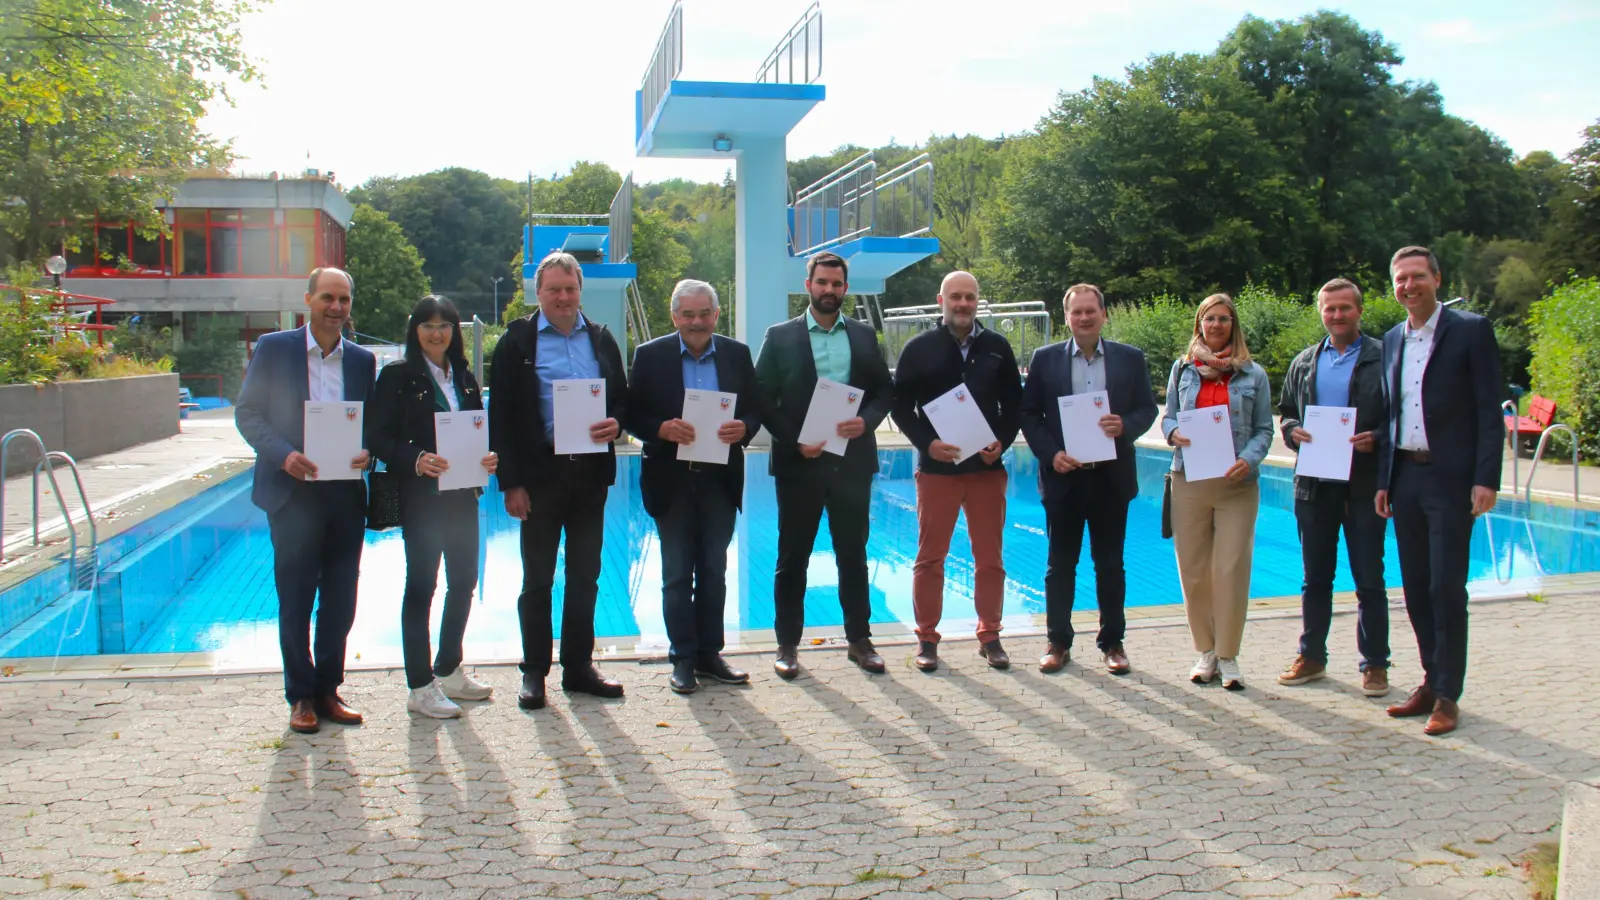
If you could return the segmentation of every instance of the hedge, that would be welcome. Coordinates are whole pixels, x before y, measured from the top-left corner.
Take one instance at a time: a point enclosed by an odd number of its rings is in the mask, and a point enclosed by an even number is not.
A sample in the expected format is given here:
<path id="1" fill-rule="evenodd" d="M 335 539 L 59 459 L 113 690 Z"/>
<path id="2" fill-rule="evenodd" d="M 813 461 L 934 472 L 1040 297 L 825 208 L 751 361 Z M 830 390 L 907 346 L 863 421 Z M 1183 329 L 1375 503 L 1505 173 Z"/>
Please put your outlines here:
<path id="1" fill-rule="evenodd" d="M 1532 337 L 1532 355 L 1529 367 L 1532 391 L 1554 401 L 1557 406 L 1557 418 L 1570 426 L 1578 435 L 1583 455 L 1591 460 L 1600 454 L 1600 391 L 1593 373 L 1600 372 L 1600 282 L 1593 277 L 1564 284 L 1531 306 L 1529 320 Z"/>

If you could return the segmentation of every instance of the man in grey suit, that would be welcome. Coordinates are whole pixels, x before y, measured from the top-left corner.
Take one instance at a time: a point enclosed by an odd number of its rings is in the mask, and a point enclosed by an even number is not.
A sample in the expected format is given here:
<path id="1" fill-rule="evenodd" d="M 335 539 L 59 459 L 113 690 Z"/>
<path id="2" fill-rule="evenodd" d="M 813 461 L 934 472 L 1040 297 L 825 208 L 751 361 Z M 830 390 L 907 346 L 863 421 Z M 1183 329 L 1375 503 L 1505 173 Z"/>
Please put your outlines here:
<path id="1" fill-rule="evenodd" d="M 841 316 L 840 309 L 848 288 L 848 266 L 840 256 L 824 252 L 809 259 L 806 285 L 811 301 L 803 315 L 768 328 L 755 370 L 765 399 L 763 421 L 773 438 L 768 464 L 775 479 L 779 529 L 779 547 L 775 578 L 775 626 L 778 650 L 774 668 L 779 677 L 792 680 L 799 672 L 797 649 L 803 631 L 807 571 L 822 513 L 826 509 L 838 569 L 839 595 L 849 647 L 848 658 L 867 672 L 882 673 L 886 666 L 870 640 L 867 552 L 872 477 L 879 471 L 874 431 L 891 409 L 893 384 L 872 326 Z M 848 440 L 843 457 L 824 450 L 828 441 L 802 445 L 799 438 L 818 378 L 829 378 L 858 390 L 857 415 L 837 424 L 833 440 Z"/>
<path id="2" fill-rule="evenodd" d="M 1066 320 L 1073 339 L 1036 349 L 1031 360 L 1021 402 L 1022 432 L 1038 463 L 1039 487 L 1047 515 L 1048 559 L 1045 579 L 1048 647 L 1039 665 L 1043 673 L 1057 672 L 1069 661 L 1074 632 L 1071 622 L 1078 561 L 1087 524 L 1095 570 L 1100 622 L 1097 643 L 1109 672 L 1120 676 L 1132 670 L 1124 648 L 1126 583 L 1123 556 L 1129 504 L 1139 493 L 1134 440 L 1150 428 L 1158 414 L 1144 354 L 1137 348 L 1100 337 L 1108 314 L 1102 290 L 1091 284 L 1078 284 L 1068 290 L 1064 300 Z M 1100 462 L 1081 462 L 1065 452 L 1058 397 L 1105 391 L 1107 408 L 1097 424 L 1116 443 L 1116 459 Z"/>

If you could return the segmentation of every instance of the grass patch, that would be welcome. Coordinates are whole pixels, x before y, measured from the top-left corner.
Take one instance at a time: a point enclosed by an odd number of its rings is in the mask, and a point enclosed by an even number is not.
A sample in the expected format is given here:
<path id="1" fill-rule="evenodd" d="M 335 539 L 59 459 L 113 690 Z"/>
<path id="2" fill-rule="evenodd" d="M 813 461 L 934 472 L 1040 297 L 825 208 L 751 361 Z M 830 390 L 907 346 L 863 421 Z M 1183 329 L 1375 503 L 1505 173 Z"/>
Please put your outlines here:
<path id="1" fill-rule="evenodd" d="M 1478 857 L 1477 853 L 1461 848 L 1451 843 L 1446 843 L 1442 845 L 1442 849 L 1466 859 L 1474 859 Z"/>
<path id="2" fill-rule="evenodd" d="M 888 872 L 878 870 L 874 867 L 855 874 L 855 881 L 858 883 L 863 883 L 888 880 L 893 880 L 897 881 L 902 880 L 904 876 Z"/>
<path id="3" fill-rule="evenodd" d="M 283 749 L 285 742 L 281 736 L 270 740 L 259 742 L 253 748 L 260 750 L 279 750 Z"/>
<path id="4" fill-rule="evenodd" d="M 198 842 L 193 846 L 186 847 L 176 851 L 179 855 L 184 855 L 196 853 L 211 849 L 211 845 L 202 842 Z"/>
<path id="5" fill-rule="evenodd" d="M 1555 842 L 1541 842 L 1533 847 L 1524 857 L 1521 864 L 1526 875 L 1532 900 L 1555 900 L 1557 893 L 1560 844 Z"/>

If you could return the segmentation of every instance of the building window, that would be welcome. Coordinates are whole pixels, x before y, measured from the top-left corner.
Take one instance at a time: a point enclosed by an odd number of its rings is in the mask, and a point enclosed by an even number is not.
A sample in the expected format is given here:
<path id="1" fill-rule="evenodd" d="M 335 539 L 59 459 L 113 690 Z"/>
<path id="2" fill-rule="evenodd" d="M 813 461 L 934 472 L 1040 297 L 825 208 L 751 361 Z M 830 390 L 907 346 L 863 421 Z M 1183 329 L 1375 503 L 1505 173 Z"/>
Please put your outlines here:
<path id="1" fill-rule="evenodd" d="M 182 209 L 172 210 L 171 237 L 139 235 L 139 223 L 95 221 L 77 250 L 61 249 L 68 261 L 70 277 L 186 276 L 207 277 L 300 277 L 318 266 L 344 265 L 344 228 L 319 209 Z"/>

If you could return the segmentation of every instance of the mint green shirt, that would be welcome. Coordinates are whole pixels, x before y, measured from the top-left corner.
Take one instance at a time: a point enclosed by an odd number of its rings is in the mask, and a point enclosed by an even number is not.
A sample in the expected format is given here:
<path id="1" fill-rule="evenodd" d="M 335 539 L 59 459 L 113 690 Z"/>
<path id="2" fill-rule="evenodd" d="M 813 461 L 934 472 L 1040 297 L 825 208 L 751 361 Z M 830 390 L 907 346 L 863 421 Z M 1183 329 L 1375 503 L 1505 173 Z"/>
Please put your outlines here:
<path id="1" fill-rule="evenodd" d="M 817 323 L 809 307 L 805 312 L 811 349 L 818 377 L 848 384 L 851 371 L 851 355 L 847 331 L 844 326 L 842 313 L 835 321 L 832 329 L 825 330 Z"/>

